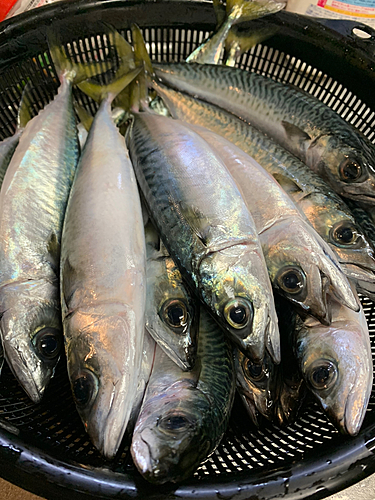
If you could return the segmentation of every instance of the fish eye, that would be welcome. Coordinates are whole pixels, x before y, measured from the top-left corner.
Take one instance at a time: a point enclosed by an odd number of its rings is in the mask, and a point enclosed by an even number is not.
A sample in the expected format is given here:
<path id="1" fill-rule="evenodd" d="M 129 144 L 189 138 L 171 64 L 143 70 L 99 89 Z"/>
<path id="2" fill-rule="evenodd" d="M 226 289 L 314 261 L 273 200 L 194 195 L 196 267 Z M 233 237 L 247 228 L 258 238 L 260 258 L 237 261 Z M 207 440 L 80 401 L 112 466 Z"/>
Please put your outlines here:
<path id="1" fill-rule="evenodd" d="M 249 324 L 253 317 L 253 309 L 252 305 L 249 301 L 241 297 L 237 297 L 231 300 L 225 305 L 224 310 L 224 316 L 229 325 L 236 329 L 241 329 L 245 327 Z"/>
<path id="2" fill-rule="evenodd" d="M 51 327 L 46 327 L 37 332 L 33 339 L 34 344 L 38 353 L 41 357 L 43 359 L 47 361 L 51 361 L 57 358 L 60 353 L 62 344 L 61 333 L 59 330 Z"/>
<path id="3" fill-rule="evenodd" d="M 335 364 L 328 360 L 318 360 L 310 369 L 308 377 L 310 383 L 313 388 L 317 390 L 326 390 L 332 387 L 337 380 L 338 372 L 337 368 Z"/>
<path id="4" fill-rule="evenodd" d="M 354 225 L 349 222 L 340 222 L 333 227 L 331 231 L 331 236 L 333 240 L 337 243 L 341 245 L 351 245 L 357 242 L 359 234 L 357 230 Z"/>
<path id="5" fill-rule="evenodd" d="M 181 300 L 175 299 L 173 300 L 169 300 L 164 303 L 161 309 L 161 316 L 164 322 L 171 328 L 175 329 L 185 327 L 187 323 L 188 319 L 188 312 L 186 304 Z"/>
<path id="6" fill-rule="evenodd" d="M 262 380 L 266 374 L 264 369 L 263 364 L 259 364 L 253 363 L 250 359 L 246 358 L 244 358 L 243 365 L 244 372 L 247 377 L 254 381 L 258 382 Z"/>
<path id="7" fill-rule="evenodd" d="M 97 378 L 91 371 L 87 370 L 81 370 L 77 375 L 72 385 L 72 389 L 75 402 L 79 408 L 83 408 L 87 406 L 95 397 L 97 393 L 98 389 L 98 382 Z"/>
<path id="8" fill-rule="evenodd" d="M 288 268 L 283 268 L 277 277 L 277 283 L 281 289 L 285 292 L 289 294 L 296 294 L 300 293 L 305 286 L 306 280 L 305 276 L 301 269 L 294 267 L 286 267 Z"/>
<path id="9" fill-rule="evenodd" d="M 354 160 L 347 157 L 340 165 L 339 170 L 340 177 L 342 181 L 349 183 L 357 181 L 361 177 L 362 173 L 362 168 L 360 164 Z"/>
<path id="10" fill-rule="evenodd" d="M 167 432 L 174 433 L 182 432 L 191 425 L 190 421 L 184 416 L 180 414 L 176 414 L 174 415 L 169 415 L 163 418 L 158 422 L 158 426 L 163 430 Z"/>

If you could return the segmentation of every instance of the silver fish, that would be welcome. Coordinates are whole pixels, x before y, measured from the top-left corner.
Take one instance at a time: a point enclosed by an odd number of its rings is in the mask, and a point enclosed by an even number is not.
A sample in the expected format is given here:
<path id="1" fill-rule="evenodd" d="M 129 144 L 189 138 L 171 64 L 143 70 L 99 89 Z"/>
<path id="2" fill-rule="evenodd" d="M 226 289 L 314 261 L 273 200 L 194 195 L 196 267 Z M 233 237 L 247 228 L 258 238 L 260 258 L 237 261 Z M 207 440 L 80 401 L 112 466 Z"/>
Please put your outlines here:
<path id="1" fill-rule="evenodd" d="M 112 119 L 110 99 L 106 98 L 102 103 L 96 115 L 80 159 L 65 218 L 62 242 L 61 271 L 62 314 L 69 376 L 76 405 L 84 426 L 95 446 L 108 458 L 113 457 L 118 449 L 129 420 L 136 393 L 142 354 L 146 288 L 144 231 L 140 201 L 135 178 L 123 137 L 119 133 Z"/>
<path id="2" fill-rule="evenodd" d="M 154 64 L 155 75 L 165 84 L 223 108 L 255 126 L 303 161 L 326 181 L 336 192 L 345 197 L 374 204 L 375 200 L 375 146 L 350 124 L 345 121 L 334 111 L 313 96 L 286 84 L 274 81 L 264 76 L 236 68 L 212 65 L 172 63 L 170 64 Z"/>
<path id="3" fill-rule="evenodd" d="M 156 231 L 148 225 L 145 229 L 146 235 L 147 263 L 147 295 L 145 319 L 146 328 L 161 348 L 184 370 L 190 370 L 194 365 L 197 346 L 197 336 L 198 308 L 183 282 L 181 274 L 172 258 L 168 254 L 165 248 L 155 249 L 151 233 Z"/>
<path id="4" fill-rule="evenodd" d="M 152 216 L 165 245 L 178 266 L 191 289 L 196 291 L 211 312 L 230 334 L 235 342 L 256 362 L 262 359 L 266 348 L 275 361 L 279 361 L 279 345 L 276 315 L 274 309 L 272 292 L 263 256 L 252 218 L 225 166 L 203 139 L 180 122 L 168 118 L 147 113 L 135 114 L 129 141 L 129 151 L 144 198 L 149 205 L 149 212 Z"/>
<path id="5" fill-rule="evenodd" d="M 371 392 L 373 376 L 373 370 L 370 339 L 366 320 L 362 307 L 358 314 L 334 301 L 331 306 L 332 310 L 332 324 L 328 327 L 322 325 L 312 318 L 298 321 L 294 340 L 295 350 L 300 369 L 308 387 L 317 398 L 330 419 L 342 433 L 352 435 L 358 434 L 362 424 Z"/>
<path id="6" fill-rule="evenodd" d="M 62 348 L 62 335 L 58 277 L 61 234 L 66 205 L 78 158 L 79 150 L 71 92 L 71 81 L 64 76 L 57 96 L 26 126 L 6 173 L 0 195 L 0 291 L 1 333 L 5 356 L 13 372 L 31 399 L 36 403 L 40 400 L 53 373 Z"/>
<path id="7" fill-rule="evenodd" d="M 139 471 L 148 481 L 160 484 L 170 481 L 174 482 L 181 481 L 190 476 L 201 461 L 207 458 L 217 447 L 226 429 L 234 399 L 235 385 L 232 350 L 224 334 L 206 311 L 202 311 L 200 319 L 198 352 L 196 365 L 191 372 L 184 372 L 157 346 L 154 365 L 132 440 L 131 451 L 134 462 Z"/>

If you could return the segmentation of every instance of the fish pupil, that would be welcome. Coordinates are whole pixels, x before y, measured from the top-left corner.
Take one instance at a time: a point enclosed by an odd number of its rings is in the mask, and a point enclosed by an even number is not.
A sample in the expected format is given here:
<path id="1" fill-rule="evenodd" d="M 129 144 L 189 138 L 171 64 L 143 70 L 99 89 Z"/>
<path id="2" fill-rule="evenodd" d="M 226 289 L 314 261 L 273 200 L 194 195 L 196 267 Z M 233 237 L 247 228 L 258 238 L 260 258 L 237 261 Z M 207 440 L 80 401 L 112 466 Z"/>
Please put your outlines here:
<path id="1" fill-rule="evenodd" d="M 162 422 L 162 425 L 165 430 L 172 431 L 177 431 L 182 429 L 185 428 L 188 422 L 186 418 L 182 416 L 178 415 L 177 416 L 173 416 L 165 418 Z"/>
<path id="2" fill-rule="evenodd" d="M 313 379 L 316 384 L 321 386 L 325 385 L 328 380 L 330 376 L 330 371 L 329 367 L 319 367 L 314 371 L 313 375 Z"/>
<path id="3" fill-rule="evenodd" d="M 345 243 L 350 243 L 353 239 L 354 234 L 352 230 L 348 227 L 344 227 L 346 228 L 342 228 L 342 230 L 337 233 L 338 235 L 338 239 L 344 242 Z"/>
<path id="4" fill-rule="evenodd" d="M 87 375 L 83 375 L 76 379 L 73 385 L 73 392 L 76 403 L 80 406 L 85 406 L 89 401 L 91 397 L 93 389 L 92 382 Z"/>
<path id="5" fill-rule="evenodd" d="M 343 176 L 348 180 L 356 180 L 359 176 L 361 171 L 361 167 L 355 162 L 354 163 L 353 161 L 346 164 L 343 169 Z"/>
<path id="6" fill-rule="evenodd" d="M 43 339 L 40 344 L 41 349 L 43 353 L 49 356 L 54 356 L 56 353 L 58 349 L 58 342 L 54 335 L 48 335 L 43 338 Z"/>
<path id="7" fill-rule="evenodd" d="M 180 326 L 184 317 L 184 311 L 181 306 L 173 306 L 175 307 L 170 307 L 167 312 L 168 318 L 170 322 L 173 326 Z"/>
<path id="8" fill-rule="evenodd" d="M 231 309 L 229 314 L 231 319 L 233 323 L 239 324 L 239 325 L 244 323 L 246 319 L 246 311 L 244 307 L 242 306 L 236 306 Z"/>
<path id="9" fill-rule="evenodd" d="M 263 369 L 262 365 L 256 364 L 253 363 L 249 361 L 247 365 L 248 372 L 251 377 L 255 379 L 259 378 L 262 375 Z"/>
<path id="10" fill-rule="evenodd" d="M 291 289 L 289 290 L 294 290 L 298 289 L 301 285 L 301 282 L 299 276 L 294 272 L 288 272 L 283 278 L 283 282 L 286 288 Z"/>
<path id="11" fill-rule="evenodd" d="M 60 336 L 59 330 L 52 328 L 48 327 L 43 329 L 38 332 L 36 336 L 34 341 L 37 349 L 40 355 L 46 360 L 51 360 L 55 358 L 59 354 L 61 345 Z"/>

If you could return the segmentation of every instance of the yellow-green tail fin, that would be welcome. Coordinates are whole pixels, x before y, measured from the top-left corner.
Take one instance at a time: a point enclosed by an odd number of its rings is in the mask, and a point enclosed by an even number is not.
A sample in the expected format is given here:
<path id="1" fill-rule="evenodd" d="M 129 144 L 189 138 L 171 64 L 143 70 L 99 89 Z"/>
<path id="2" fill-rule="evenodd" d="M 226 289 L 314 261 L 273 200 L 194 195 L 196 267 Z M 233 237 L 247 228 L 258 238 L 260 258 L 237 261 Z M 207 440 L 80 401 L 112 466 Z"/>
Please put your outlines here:
<path id="1" fill-rule="evenodd" d="M 225 44 L 225 53 L 224 64 L 231 66 L 235 66 L 236 61 L 243 53 L 248 51 L 253 47 L 276 34 L 280 28 L 275 26 L 264 26 L 248 33 L 241 31 L 235 26 L 233 26 L 227 37 Z"/>
<path id="2" fill-rule="evenodd" d="M 68 57 L 57 35 L 51 29 L 48 33 L 48 41 L 51 57 L 60 78 L 62 74 L 74 84 L 76 84 L 94 76 L 104 73 L 110 69 L 113 65 L 111 61 L 86 62 L 82 63 L 77 63 Z"/>
<path id="3" fill-rule="evenodd" d="M 75 101 L 74 106 L 74 107 L 80 121 L 83 125 L 87 132 L 90 130 L 92 124 L 94 119 L 92 115 L 86 111 L 83 107 L 76 102 Z"/>
<path id="4" fill-rule="evenodd" d="M 97 102 L 101 102 L 105 98 L 110 95 L 112 100 L 136 78 L 138 74 L 142 71 L 142 67 L 138 67 L 123 75 L 115 79 L 107 85 L 102 85 L 98 83 L 91 80 L 87 80 L 82 82 L 77 85 L 82 91 L 93 99 Z"/>
<path id="5" fill-rule="evenodd" d="M 232 25 L 237 23 L 259 18 L 279 11 L 285 7 L 285 3 L 273 1 L 274 0 L 227 0 L 226 5 L 226 13 L 228 18 L 232 20 Z"/>
<path id="6" fill-rule="evenodd" d="M 150 77 L 154 75 L 154 71 L 145 43 L 142 33 L 138 25 L 132 24 L 131 28 L 134 48 L 134 54 L 135 60 L 137 64 L 141 64 L 143 62 L 146 75 Z"/>
<path id="7" fill-rule="evenodd" d="M 29 80 L 26 84 L 23 90 L 21 99 L 18 111 L 17 120 L 17 129 L 23 129 L 32 118 L 31 107 L 31 102 L 32 100 L 30 95 L 30 91 L 32 87 L 32 84 Z"/>

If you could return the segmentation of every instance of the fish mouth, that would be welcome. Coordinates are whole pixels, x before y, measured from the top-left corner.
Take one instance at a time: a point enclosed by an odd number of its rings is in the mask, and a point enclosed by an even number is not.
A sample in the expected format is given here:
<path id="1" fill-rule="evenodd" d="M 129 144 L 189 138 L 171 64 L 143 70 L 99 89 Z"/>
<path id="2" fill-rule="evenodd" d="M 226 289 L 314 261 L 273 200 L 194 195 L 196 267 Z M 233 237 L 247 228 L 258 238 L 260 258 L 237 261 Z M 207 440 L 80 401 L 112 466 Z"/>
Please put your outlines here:
<path id="1" fill-rule="evenodd" d="M 340 423 L 340 427 L 343 432 L 351 436 L 356 436 L 359 432 L 365 416 L 367 405 L 364 397 L 359 397 L 352 393 L 348 397 L 345 405 L 344 416 Z"/>
<path id="2" fill-rule="evenodd" d="M 98 412 L 92 422 L 88 422 L 87 431 L 91 438 L 96 448 L 108 459 L 112 459 L 116 454 L 120 446 L 127 427 L 128 419 L 129 421 L 131 407 L 128 406 L 128 412 L 125 408 L 120 408 L 118 404 L 115 404 L 115 400 L 118 399 L 119 395 L 115 394 L 110 403 L 105 418 L 100 418 L 101 413 Z M 119 422 L 118 415 L 123 415 Z"/>
<path id="3" fill-rule="evenodd" d="M 340 261 L 340 265 L 343 271 L 348 278 L 361 281 L 366 282 L 373 284 L 375 279 L 375 271 L 372 269 L 360 263 L 350 262 L 345 261 L 344 263 Z"/>
<path id="4" fill-rule="evenodd" d="M 375 202 L 375 193 L 374 195 L 368 194 L 355 193 L 347 192 L 344 190 L 343 196 L 344 196 L 357 201 L 367 202 L 371 204 L 372 206 Z"/>

